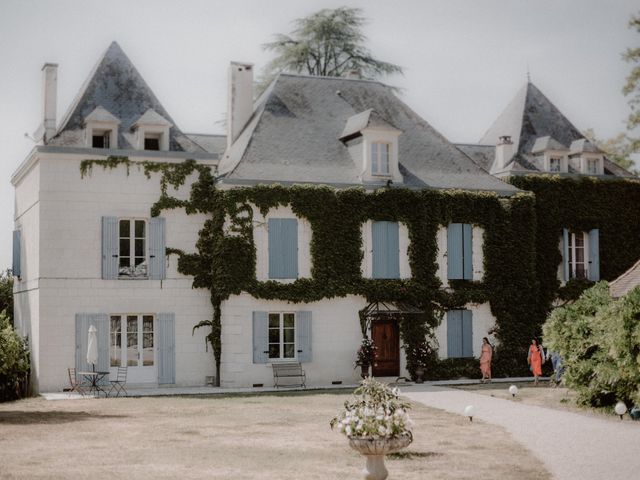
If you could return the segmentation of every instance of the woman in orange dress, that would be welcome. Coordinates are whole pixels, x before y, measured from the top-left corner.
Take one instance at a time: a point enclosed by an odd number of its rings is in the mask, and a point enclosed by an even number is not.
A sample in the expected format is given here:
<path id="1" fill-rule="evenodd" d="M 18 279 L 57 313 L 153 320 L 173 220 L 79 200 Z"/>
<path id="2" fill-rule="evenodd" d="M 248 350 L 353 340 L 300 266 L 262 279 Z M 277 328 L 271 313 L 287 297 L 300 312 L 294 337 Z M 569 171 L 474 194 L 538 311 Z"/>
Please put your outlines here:
<path id="1" fill-rule="evenodd" d="M 542 374 L 542 355 L 538 343 L 536 339 L 532 339 L 532 341 L 529 349 L 527 361 L 534 376 L 534 382 L 536 386 L 538 383 L 538 379 Z"/>
<path id="2" fill-rule="evenodd" d="M 486 380 L 491 381 L 491 364 L 493 349 L 489 342 L 487 337 L 484 337 L 482 347 L 480 359 L 480 367 L 482 375 L 481 383 Z"/>

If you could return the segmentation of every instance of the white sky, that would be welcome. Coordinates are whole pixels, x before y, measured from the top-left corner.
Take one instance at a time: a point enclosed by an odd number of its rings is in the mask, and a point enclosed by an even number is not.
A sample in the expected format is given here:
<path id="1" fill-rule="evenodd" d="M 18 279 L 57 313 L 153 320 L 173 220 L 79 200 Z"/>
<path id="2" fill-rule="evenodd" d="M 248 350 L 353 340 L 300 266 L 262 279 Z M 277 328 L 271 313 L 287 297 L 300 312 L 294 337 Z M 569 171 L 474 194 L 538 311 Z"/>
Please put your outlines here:
<path id="1" fill-rule="evenodd" d="M 288 33 L 292 28 L 291 21 L 319 10 L 347 5 L 362 7 L 369 22 L 365 29 L 370 50 L 380 59 L 404 66 L 406 75 L 387 78 L 386 82 L 403 88 L 402 99 L 452 142 L 476 142 L 524 83 L 529 68 L 532 80 L 579 129 L 594 128 L 599 137 L 610 137 L 623 130 L 629 108 L 620 90 L 631 67 L 620 59 L 625 48 L 638 45 L 640 37 L 626 26 L 631 14 L 640 10 L 637 0 L 394 0 L 236 0 L 232 1 L 198 0 L 0 0 L 0 270 L 10 267 L 13 220 L 13 190 L 9 178 L 34 145 L 22 135 L 34 132 L 41 120 L 41 68 L 44 62 L 58 63 L 58 117 L 59 121 L 97 60 L 113 39 L 119 43 L 181 129 L 191 133 L 223 133 L 217 122 L 226 110 L 226 68 L 230 60 L 249 61 L 260 69 L 271 57 L 260 48 L 275 33 Z"/>

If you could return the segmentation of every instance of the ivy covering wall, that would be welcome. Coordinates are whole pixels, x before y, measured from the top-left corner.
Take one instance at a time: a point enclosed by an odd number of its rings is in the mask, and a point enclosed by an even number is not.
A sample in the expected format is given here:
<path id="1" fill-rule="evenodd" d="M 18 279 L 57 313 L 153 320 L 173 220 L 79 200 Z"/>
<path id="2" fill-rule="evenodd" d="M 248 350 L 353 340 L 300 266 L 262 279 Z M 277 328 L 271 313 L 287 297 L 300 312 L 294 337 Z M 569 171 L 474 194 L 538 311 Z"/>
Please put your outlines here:
<path id="1" fill-rule="evenodd" d="M 178 271 L 193 278 L 193 287 L 208 289 L 214 313 L 193 328 L 211 327 L 207 337 L 213 346 L 218 382 L 220 377 L 222 303 L 232 295 L 247 292 L 257 298 L 307 303 L 353 294 L 363 297 L 363 307 L 374 301 L 411 304 L 424 311 L 424 315 L 407 315 L 400 320 L 402 342 L 408 346 L 420 343 L 440 322 L 446 310 L 464 307 L 468 303 L 489 303 L 496 320 L 496 337 L 500 344 L 494 363 L 495 375 L 515 375 L 527 373 L 526 353 L 531 337 L 540 334 L 540 328 L 559 289 L 557 270 L 561 260 L 558 243 L 563 227 L 586 230 L 601 228 L 601 270 L 603 278 L 614 278 L 640 256 L 640 223 L 633 209 L 640 199 L 640 184 L 636 182 L 606 182 L 586 179 L 578 181 L 547 177 L 519 177 L 511 180 L 514 185 L 537 194 L 524 192 L 505 198 L 485 192 L 420 190 L 384 188 L 368 192 L 361 188 L 337 190 L 326 186 L 297 186 L 263 185 L 220 190 L 209 168 L 190 160 L 183 163 L 133 162 L 126 158 L 113 157 L 106 160 L 85 160 L 80 168 L 83 174 L 89 174 L 94 164 L 103 168 L 141 168 L 148 177 L 155 173 L 160 174 L 161 193 L 150 214 L 157 217 L 164 209 L 183 208 L 187 214 L 202 213 L 207 215 L 193 253 L 168 248 L 168 253 L 178 254 Z M 264 215 L 272 208 L 289 205 L 297 216 L 309 222 L 313 231 L 310 249 L 312 260 L 311 278 L 285 283 L 256 280 L 256 249 L 253 241 L 252 204 Z M 395 221 L 407 224 L 410 240 L 409 259 L 412 275 L 410 279 L 386 280 L 362 278 L 361 271 L 363 254 L 361 226 L 368 220 Z M 470 223 L 484 228 L 484 279 L 479 282 L 459 280 L 450 282 L 451 289 L 442 285 L 437 274 L 437 233 L 439 226 L 450 223 Z M 179 188 L 193 172 L 197 174 L 188 200 L 180 200 L 169 194 L 169 186 Z M 407 358 L 408 370 L 413 373 L 414 359 Z M 620 249 L 620 242 L 634 242 Z M 344 320 L 357 322 L 358 318 Z"/>

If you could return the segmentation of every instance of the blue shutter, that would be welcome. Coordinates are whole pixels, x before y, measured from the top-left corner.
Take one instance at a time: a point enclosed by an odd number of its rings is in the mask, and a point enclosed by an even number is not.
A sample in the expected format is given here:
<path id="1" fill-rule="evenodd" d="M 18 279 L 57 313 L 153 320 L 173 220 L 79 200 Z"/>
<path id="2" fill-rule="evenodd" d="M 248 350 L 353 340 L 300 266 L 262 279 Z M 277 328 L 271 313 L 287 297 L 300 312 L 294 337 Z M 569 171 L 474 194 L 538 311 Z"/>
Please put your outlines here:
<path id="1" fill-rule="evenodd" d="M 473 336 L 472 315 L 472 311 L 468 310 L 462 310 L 462 357 L 473 357 Z"/>
<path id="2" fill-rule="evenodd" d="M 399 278 L 399 226 L 397 222 L 379 221 L 381 222 L 372 222 L 372 277 L 382 279 Z"/>
<path id="3" fill-rule="evenodd" d="M 462 224 L 463 242 L 463 278 L 466 280 L 473 280 L 472 248 L 472 225 L 468 224 Z"/>
<path id="4" fill-rule="evenodd" d="M 157 347 L 158 369 L 158 384 L 175 384 L 175 313 L 158 313 L 156 323 L 158 345 Z"/>
<path id="5" fill-rule="evenodd" d="M 268 312 L 258 311 L 253 311 L 253 363 L 260 364 L 268 362 Z"/>
<path id="6" fill-rule="evenodd" d="M 563 271 L 564 281 L 567 282 L 570 277 L 569 252 L 569 232 L 567 228 L 563 228 L 563 241 L 562 245 L 563 263 Z"/>
<path id="7" fill-rule="evenodd" d="M 298 277 L 298 224 L 297 219 L 283 219 L 273 218 L 268 220 L 268 241 L 269 263 L 269 278 L 276 279 L 289 279 Z"/>
<path id="8" fill-rule="evenodd" d="M 80 313 L 75 315 L 76 327 L 76 335 L 75 364 L 77 371 L 89 371 L 93 368 L 86 360 L 88 345 L 88 330 L 91 325 L 95 326 L 97 330 L 98 348 L 98 362 L 95 368 L 99 371 L 108 371 L 110 363 L 109 352 L 109 328 L 108 316 L 105 314 L 94 314 Z"/>
<path id="9" fill-rule="evenodd" d="M 396 222 L 386 222 L 387 246 L 387 252 L 386 256 L 387 260 L 387 278 L 397 279 L 400 278 L 399 265 L 399 224 Z"/>
<path id="10" fill-rule="evenodd" d="M 13 230 L 13 254 L 12 271 L 12 275 L 16 277 L 21 277 L 21 230 Z"/>
<path id="11" fill-rule="evenodd" d="M 119 253 L 118 240 L 118 221 L 116 217 L 102 217 L 102 279 L 118 279 L 118 257 Z"/>
<path id="12" fill-rule="evenodd" d="M 312 327 L 311 323 L 312 317 L 312 312 L 308 311 L 300 311 L 296 313 L 296 326 L 297 348 L 297 357 L 299 362 L 304 363 L 312 362 Z"/>
<path id="13" fill-rule="evenodd" d="M 463 225 L 458 223 L 450 223 L 447 229 L 447 253 L 448 275 L 448 279 L 462 279 L 464 274 L 463 261 L 464 257 L 463 250 Z"/>
<path id="14" fill-rule="evenodd" d="M 588 243 L 589 255 L 589 263 L 588 276 L 589 280 L 596 281 L 600 281 L 599 254 L 599 229 L 594 229 L 589 231 L 588 235 L 589 237 Z"/>
<path id="15" fill-rule="evenodd" d="M 164 218 L 160 217 L 152 217 L 149 222 L 149 278 L 153 280 L 161 280 L 166 278 L 166 262 L 165 257 L 166 253 L 165 226 L 166 223 Z"/>
<path id="16" fill-rule="evenodd" d="M 448 358 L 457 358 L 462 357 L 463 352 L 462 331 L 462 311 L 458 310 L 451 310 L 447 312 L 447 354 Z"/>

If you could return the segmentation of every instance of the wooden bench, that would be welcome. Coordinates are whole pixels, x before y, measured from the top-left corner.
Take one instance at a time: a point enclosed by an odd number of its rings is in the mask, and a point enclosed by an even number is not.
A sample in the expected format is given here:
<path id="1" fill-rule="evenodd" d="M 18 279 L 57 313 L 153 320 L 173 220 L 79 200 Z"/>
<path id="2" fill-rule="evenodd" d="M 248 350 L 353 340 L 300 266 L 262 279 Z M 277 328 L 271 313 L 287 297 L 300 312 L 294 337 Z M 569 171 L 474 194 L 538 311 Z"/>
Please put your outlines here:
<path id="1" fill-rule="evenodd" d="M 272 364 L 274 380 L 274 387 L 278 388 L 283 387 L 298 387 L 298 386 L 306 388 L 306 375 L 300 363 L 286 362 L 288 363 L 274 363 Z M 281 384 L 283 379 L 297 379 L 300 383 L 294 383 L 286 382 L 285 384 Z"/>

